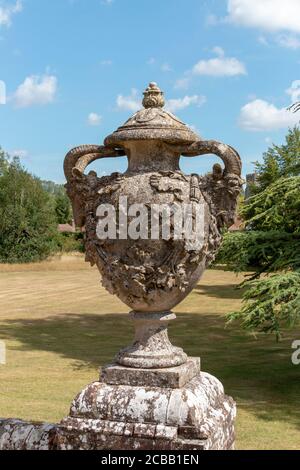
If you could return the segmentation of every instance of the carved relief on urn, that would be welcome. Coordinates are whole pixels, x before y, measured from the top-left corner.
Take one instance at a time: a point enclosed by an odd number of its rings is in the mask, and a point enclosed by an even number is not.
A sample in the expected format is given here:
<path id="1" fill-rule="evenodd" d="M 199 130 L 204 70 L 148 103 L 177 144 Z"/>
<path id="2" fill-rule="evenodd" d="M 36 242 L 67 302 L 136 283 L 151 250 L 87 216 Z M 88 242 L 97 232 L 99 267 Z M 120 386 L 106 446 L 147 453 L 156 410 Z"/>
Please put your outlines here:
<path id="1" fill-rule="evenodd" d="M 215 141 L 204 141 L 174 115 L 164 109 L 164 95 L 155 83 L 151 83 L 144 93 L 143 109 L 134 114 L 126 123 L 105 139 L 104 145 L 85 145 L 71 150 L 65 158 L 65 172 L 67 180 L 67 190 L 72 202 L 76 226 L 85 226 L 85 238 L 86 260 L 98 267 L 102 277 L 102 283 L 109 292 L 116 295 L 135 312 L 134 317 L 140 325 L 137 329 L 136 349 L 142 349 L 147 357 L 147 350 L 160 349 L 166 360 L 158 362 L 141 362 L 148 367 L 178 365 L 187 361 L 184 353 L 172 347 L 167 338 L 166 325 L 171 318 L 170 310 L 186 297 L 198 281 L 205 269 L 213 260 L 221 242 L 221 229 L 234 223 L 237 200 L 241 187 L 241 161 L 237 152 L 231 147 Z M 214 153 L 223 160 L 224 169 L 218 164 L 213 167 L 212 173 L 205 175 L 186 175 L 180 169 L 180 156 L 191 157 Z M 84 172 L 89 163 L 102 158 L 127 156 L 129 169 L 124 173 L 117 173 L 99 178 L 93 170 L 87 176 Z M 98 209 L 111 206 L 115 211 L 110 220 L 116 227 L 113 237 L 99 237 L 99 219 L 105 214 Z M 136 215 L 138 205 L 143 205 L 143 215 L 149 222 L 146 229 L 141 230 L 139 237 L 129 237 L 127 230 Z M 194 228 L 192 240 L 184 232 L 182 224 L 178 229 L 176 214 L 183 214 L 188 206 Z M 164 235 L 160 217 L 156 221 L 151 210 L 157 206 L 170 214 L 169 233 Z M 124 358 L 130 353 L 119 356 L 119 363 L 141 368 L 141 363 L 136 356 L 136 364 Z M 148 314 L 152 319 L 152 335 L 149 325 L 144 328 Z M 154 224 L 159 227 L 158 236 L 153 233 Z M 154 337 L 158 338 L 159 345 L 150 344 Z M 154 335 L 155 330 L 159 332 L 158 336 Z"/>

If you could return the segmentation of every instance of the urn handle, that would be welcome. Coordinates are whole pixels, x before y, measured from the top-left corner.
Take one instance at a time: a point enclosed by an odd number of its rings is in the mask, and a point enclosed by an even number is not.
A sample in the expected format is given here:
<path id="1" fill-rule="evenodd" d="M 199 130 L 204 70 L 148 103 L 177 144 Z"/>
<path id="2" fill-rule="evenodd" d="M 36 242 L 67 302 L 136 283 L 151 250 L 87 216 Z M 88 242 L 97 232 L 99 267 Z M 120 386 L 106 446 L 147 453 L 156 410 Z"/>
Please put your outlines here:
<path id="1" fill-rule="evenodd" d="M 190 145 L 183 148 L 181 152 L 183 156 L 191 157 L 208 154 L 214 154 L 218 156 L 223 160 L 225 167 L 224 176 L 231 174 L 237 176 L 241 179 L 241 174 L 242 166 L 241 159 L 237 151 L 232 147 L 228 145 L 212 140 L 206 141 L 197 141 Z"/>
<path id="2" fill-rule="evenodd" d="M 114 157 L 125 156 L 125 152 L 121 149 L 116 149 L 103 146 L 95 145 L 83 145 L 70 150 L 67 154 L 64 161 L 64 172 L 68 183 L 71 181 L 75 174 L 83 174 L 87 166 L 94 161 L 98 159 Z"/>
<path id="3" fill-rule="evenodd" d="M 85 224 L 85 212 L 84 208 L 85 204 L 84 198 L 82 194 L 82 189 L 83 187 L 81 183 L 84 176 L 84 171 L 89 164 L 98 159 L 113 157 L 125 156 L 125 152 L 121 149 L 117 149 L 96 145 L 83 145 L 70 150 L 64 159 L 64 172 L 66 177 L 67 183 L 66 187 L 67 193 L 72 202 L 73 213 L 76 226 L 82 228 Z"/>
<path id="4" fill-rule="evenodd" d="M 179 148 L 181 155 L 191 157 L 208 154 L 214 154 L 220 157 L 223 161 L 225 167 L 224 171 L 219 163 L 214 165 L 212 174 L 206 176 L 207 187 L 206 189 L 210 195 L 212 200 L 219 229 L 225 226 L 229 227 L 235 222 L 238 197 L 241 191 L 244 182 L 241 176 L 242 166 L 241 158 L 236 150 L 230 146 L 213 140 L 207 141 L 196 141 L 190 145 Z"/>

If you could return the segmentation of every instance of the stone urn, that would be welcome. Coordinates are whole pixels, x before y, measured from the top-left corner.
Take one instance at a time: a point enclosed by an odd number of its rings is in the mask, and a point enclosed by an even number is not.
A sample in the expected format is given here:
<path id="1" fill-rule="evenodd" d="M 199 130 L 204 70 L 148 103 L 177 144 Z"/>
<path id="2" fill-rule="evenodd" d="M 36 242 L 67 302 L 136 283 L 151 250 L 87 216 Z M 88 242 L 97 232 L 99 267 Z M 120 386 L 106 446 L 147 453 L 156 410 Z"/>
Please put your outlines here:
<path id="1" fill-rule="evenodd" d="M 200 372 L 199 359 L 188 358 L 182 349 L 173 346 L 168 339 L 167 326 L 169 321 L 176 318 L 171 309 L 187 296 L 198 282 L 205 269 L 214 259 L 222 239 L 221 230 L 234 224 L 238 196 L 242 186 L 240 157 L 232 147 L 212 140 L 205 141 L 165 108 L 164 94 L 153 81 L 144 92 L 143 108 L 130 117 L 127 122 L 106 138 L 103 145 L 84 145 L 71 150 L 65 158 L 64 168 L 67 181 L 66 189 L 72 202 L 75 222 L 78 227 L 84 227 L 86 260 L 99 268 L 103 285 L 110 293 L 118 296 L 132 311 L 130 315 L 134 321 L 136 332 L 133 344 L 118 353 L 113 364 L 103 369 L 100 381 L 90 385 L 73 403 L 69 417 L 63 423 L 67 432 L 79 433 L 78 448 L 91 448 L 130 448 L 138 442 L 141 448 L 166 448 L 183 448 L 187 441 L 193 440 L 195 448 L 205 448 L 204 441 L 211 442 L 206 448 L 232 448 L 234 406 L 217 380 Z M 180 157 L 192 157 L 214 153 L 223 160 L 223 168 L 219 163 L 206 175 L 186 174 L 180 170 Z M 85 174 L 86 167 L 93 161 L 109 157 L 127 157 L 128 167 L 126 173 L 114 173 L 109 176 L 98 177 L 95 171 Z M 212 433 L 209 439 L 203 430 L 204 416 L 211 416 L 212 409 L 222 409 L 223 424 L 211 424 Z M 145 435 L 125 438 L 127 427 L 144 424 Z M 122 439 L 118 439 L 117 425 L 105 434 L 102 422 L 123 423 Z M 202 397 L 206 397 L 206 413 L 191 414 L 191 408 L 203 408 Z M 83 424 L 95 437 L 82 441 Z M 162 441 L 155 435 L 158 425 L 164 426 Z M 177 418 L 170 421 L 166 417 L 172 408 Z M 176 400 L 170 394 L 173 389 L 179 391 Z M 187 394 L 194 397 L 188 405 Z M 183 416 L 178 416 L 178 405 L 182 412 Z M 167 434 L 175 427 L 176 433 Z M 230 429 L 226 438 L 224 429 Z"/>

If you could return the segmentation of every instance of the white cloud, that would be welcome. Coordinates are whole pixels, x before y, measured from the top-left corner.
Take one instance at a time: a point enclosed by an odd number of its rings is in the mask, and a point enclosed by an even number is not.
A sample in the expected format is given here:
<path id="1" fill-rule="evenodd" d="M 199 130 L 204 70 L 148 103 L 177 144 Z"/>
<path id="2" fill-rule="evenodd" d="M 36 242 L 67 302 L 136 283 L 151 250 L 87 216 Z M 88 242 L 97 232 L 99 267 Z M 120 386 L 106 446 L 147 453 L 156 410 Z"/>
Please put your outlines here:
<path id="1" fill-rule="evenodd" d="M 226 54 L 225 53 L 223 48 L 219 46 L 215 46 L 214 48 L 213 46 L 212 52 L 213 52 L 218 56 L 222 57 Z"/>
<path id="2" fill-rule="evenodd" d="M 187 89 L 194 75 L 201 75 L 219 77 L 230 77 L 240 75 L 246 75 L 247 71 L 245 65 L 237 59 L 233 57 L 226 57 L 225 53 L 223 48 L 219 46 L 215 46 L 212 51 L 217 57 L 211 59 L 205 60 L 201 60 L 194 65 L 191 70 L 187 70 L 182 78 L 177 79 L 174 85 L 174 89 Z"/>
<path id="3" fill-rule="evenodd" d="M 182 98 L 175 99 L 171 99 L 167 100 L 166 104 L 166 108 L 168 111 L 175 112 L 186 108 L 192 105 L 200 106 L 204 104 L 206 101 L 206 97 L 201 95 L 197 95 L 189 96 L 187 95 Z"/>
<path id="4" fill-rule="evenodd" d="M 13 101 L 16 107 L 23 108 L 28 107 L 34 105 L 43 105 L 51 103 L 54 99 L 56 94 L 57 88 L 57 78 L 52 75 L 45 75 L 41 76 L 33 75 L 26 78 L 22 84 L 18 87 L 12 98 Z"/>
<path id="5" fill-rule="evenodd" d="M 187 89 L 189 86 L 191 78 L 189 77 L 186 77 L 176 80 L 174 87 L 176 89 Z"/>
<path id="6" fill-rule="evenodd" d="M 9 27 L 11 24 L 13 15 L 14 15 L 21 12 L 23 8 L 23 5 L 21 0 L 17 0 L 14 4 L 9 5 L 5 6 L 6 5 L 0 6 L 0 26 L 5 26 Z"/>
<path id="7" fill-rule="evenodd" d="M 216 58 L 205 60 L 201 60 L 195 64 L 191 72 L 196 75 L 221 76 L 230 76 L 243 75 L 247 74 L 245 65 L 237 59 L 233 57 L 225 57 L 224 51 L 221 47 L 217 46 L 212 50 L 217 56 Z"/>
<path id="8" fill-rule="evenodd" d="M 154 57 L 150 57 L 147 61 L 148 66 L 149 65 L 153 65 L 156 61 Z"/>
<path id="9" fill-rule="evenodd" d="M 205 20 L 206 25 L 209 26 L 215 26 L 219 21 L 216 15 L 212 14 L 211 14 L 207 15 L 207 16 Z"/>
<path id="10" fill-rule="evenodd" d="M 258 38 L 258 42 L 263 45 L 265 46 L 269 46 L 269 43 L 267 39 L 264 35 L 260 35 Z"/>
<path id="11" fill-rule="evenodd" d="M 277 37 L 277 43 L 281 46 L 287 48 L 293 49 L 295 50 L 300 48 L 300 37 L 295 37 L 297 36 L 293 35 L 284 34 Z"/>
<path id="12" fill-rule="evenodd" d="M 128 96 L 124 96 L 121 94 L 118 95 L 116 102 L 118 109 L 123 110 L 127 110 L 135 112 L 140 109 L 142 108 L 141 100 L 138 97 L 138 92 L 137 90 L 133 88 L 130 95 Z"/>
<path id="13" fill-rule="evenodd" d="M 283 129 L 299 123 L 299 116 L 296 114 L 290 111 L 285 107 L 280 108 L 269 102 L 261 99 L 254 99 L 242 107 L 240 114 L 239 121 L 240 126 L 245 129 L 251 131 L 263 131 Z M 293 103 L 300 99 L 300 80 L 295 80 L 285 92 L 289 95 L 292 103 Z"/>
<path id="14" fill-rule="evenodd" d="M 112 65 L 113 61 L 112 63 L 112 60 L 108 59 L 107 60 L 103 60 L 99 63 L 103 66 L 108 66 Z"/>
<path id="15" fill-rule="evenodd" d="M 292 103 L 294 103 L 299 100 L 300 100 L 300 80 L 296 80 L 292 82 L 291 87 L 286 90 L 286 92 L 291 98 Z"/>
<path id="16" fill-rule="evenodd" d="M 161 71 L 166 72 L 168 72 L 172 71 L 172 70 L 171 66 L 167 63 L 163 63 L 161 66 Z"/>
<path id="17" fill-rule="evenodd" d="M 102 121 L 102 117 L 96 113 L 92 112 L 91 112 L 88 117 L 88 124 L 91 126 L 96 126 L 100 125 L 101 121 Z"/>
<path id="18" fill-rule="evenodd" d="M 187 95 L 182 98 L 179 98 L 166 100 L 165 109 L 171 112 L 175 112 L 186 108 L 192 105 L 201 106 L 206 102 L 206 97 L 201 95 L 197 95 L 189 96 Z M 129 96 L 118 95 L 116 102 L 118 109 L 122 110 L 126 110 L 130 111 L 135 112 L 142 109 L 142 101 L 138 97 L 139 95 L 137 89 L 132 89 Z"/>
<path id="19" fill-rule="evenodd" d="M 228 15 L 226 21 L 243 26 L 254 27 L 266 30 L 273 31 L 285 30 L 295 32 L 300 32 L 300 0 L 228 0 L 228 7 L 227 5 Z"/>

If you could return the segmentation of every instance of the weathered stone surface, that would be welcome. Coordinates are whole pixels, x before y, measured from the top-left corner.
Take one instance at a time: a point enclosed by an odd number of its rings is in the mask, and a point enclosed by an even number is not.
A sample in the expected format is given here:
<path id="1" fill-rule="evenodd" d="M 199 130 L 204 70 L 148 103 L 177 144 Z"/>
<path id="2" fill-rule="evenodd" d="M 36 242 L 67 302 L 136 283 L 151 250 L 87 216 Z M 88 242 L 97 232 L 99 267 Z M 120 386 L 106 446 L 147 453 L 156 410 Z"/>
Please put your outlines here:
<path id="1" fill-rule="evenodd" d="M 238 197 L 242 185 L 240 156 L 232 147 L 215 141 L 204 141 L 176 117 L 164 109 L 164 95 L 155 83 L 150 83 L 144 94 L 143 109 L 134 114 L 124 125 L 105 139 L 104 146 L 91 145 L 79 147 L 70 151 L 65 158 L 65 173 L 67 180 L 67 190 L 72 202 L 76 223 L 85 226 L 85 240 L 86 258 L 92 265 L 96 264 L 102 276 L 102 283 L 109 292 L 116 295 L 136 312 L 150 314 L 168 312 L 189 294 L 213 259 L 220 245 L 222 228 L 233 224 Z M 168 240 L 161 237 L 157 239 L 145 238 L 133 239 L 121 237 L 114 239 L 99 239 L 97 235 L 97 208 L 102 204 L 113 206 L 119 215 L 123 211 L 119 204 L 121 198 L 126 198 L 128 206 L 136 204 L 177 206 L 180 210 L 188 203 L 192 208 L 193 218 L 198 210 L 203 214 L 202 228 L 195 235 L 195 246 L 191 249 L 191 240 L 186 236 L 179 239 L 173 235 Z M 187 357 L 182 351 L 172 347 L 167 339 L 166 328 L 161 328 L 161 335 L 154 327 L 152 335 L 148 334 L 147 344 L 143 344 L 145 333 L 135 340 L 134 345 L 118 355 L 117 362 L 128 367 L 149 368 L 171 367 L 185 363 Z M 215 164 L 212 174 L 204 176 L 183 174 L 179 166 L 180 155 L 194 156 L 215 153 L 223 160 L 225 168 Z M 85 176 L 84 171 L 88 164 L 96 159 L 126 155 L 128 159 L 128 169 L 124 174 L 116 173 L 101 178 L 93 171 Z M 158 340 L 161 354 L 157 354 L 156 339 Z"/>
<path id="2" fill-rule="evenodd" d="M 123 125 L 115 132 L 105 139 L 105 145 L 109 147 L 122 147 L 122 144 L 131 140 L 160 140 L 169 143 L 192 143 L 198 140 L 198 135 L 194 132 L 173 114 L 163 109 L 165 102 L 162 92 L 155 83 L 150 83 L 144 93 L 143 105 L 145 109 L 138 111 Z"/>
<path id="3" fill-rule="evenodd" d="M 11 419 L 7 419 L 5 420 L 0 420 L 0 450 L 54 450 L 56 447 L 56 435 L 58 426 L 53 424 L 43 423 L 32 423 Z"/>
<path id="4" fill-rule="evenodd" d="M 85 388 L 75 399 L 71 407 L 70 414 L 71 418 L 84 418 L 123 422 L 135 422 L 183 426 L 192 426 L 197 427 L 199 423 L 202 423 L 207 414 L 207 410 L 214 407 L 219 408 L 224 396 L 224 390 L 222 384 L 215 378 L 207 373 L 201 372 L 183 387 L 178 389 L 151 387 L 138 387 L 127 385 L 109 385 L 102 382 L 95 382 Z"/>
<path id="5" fill-rule="evenodd" d="M 117 363 L 127 367 L 142 369 L 167 368 L 179 366 L 186 363 L 187 356 L 182 349 L 172 345 L 168 336 L 168 323 L 176 319 L 176 315 L 171 312 L 131 312 L 130 316 L 134 320 L 135 330 L 135 337 L 132 345 L 120 351 L 117 355 L 115 359 Z"/>
<path id="6" fill-rule="evenodd" d="M 143 386 L 167 388 L 180 388 L 184 386 L 200 372 L 200 358 L 189 358 L 185 364 L 179 366 L 162 369 L 135 369 L 114 364 L 104 367 L 101 374 L 100 381 L 110 385 L 118 385 Z"/>
<path id="7" fill-rule="evenodd" d="M 0 420 L 0 450 L 120 450 L 124 449 L 167 450 L 228 450 L 234 448 L 234 424 L 236 409 L 233 400 L 225 395 L 222 385 L 217 379 L 206 373 L 202 372 L 183 387 L 175 389 L 167 388 L 114 385 L 109 385 L 98 382 L 91 384 L 74 400 L 69 417 L 65 418 L 59 426 L 45 423 L 28 423 L 18 420 Z"/>
<path id="8" fill-rule="evenodd" d="M 169 389 L 165 388 L 116 385 L 109 385 L 98 382 L 91 384 L 76 398 L 71 408 L 70 416 L 63 420 L 59 429 L 57 440 L 59 448 L 66 449 L 71 445 L 81 449 L 165 449 L 232 449 L 234 445 L 234 422 L 236 411 L 234 401 L 225 395 L 222 385 L 217 379 L 210 375 L 202 372 L 180 389 Z"/>

